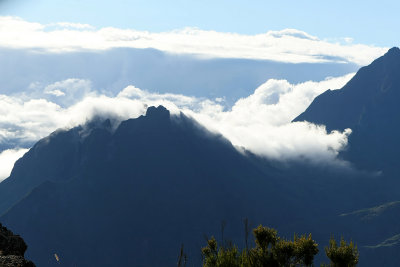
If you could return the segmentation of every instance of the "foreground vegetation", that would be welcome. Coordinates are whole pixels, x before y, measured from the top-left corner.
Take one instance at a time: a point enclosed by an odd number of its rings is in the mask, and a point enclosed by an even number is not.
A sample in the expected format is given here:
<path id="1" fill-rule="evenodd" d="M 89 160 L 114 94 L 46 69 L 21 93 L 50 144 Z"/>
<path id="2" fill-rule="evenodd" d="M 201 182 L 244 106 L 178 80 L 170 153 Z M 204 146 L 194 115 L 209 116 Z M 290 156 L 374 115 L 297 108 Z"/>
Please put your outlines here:
<path id="1" fill-rule="evenodd" d="M 214 237 L 207 240 L 207 246 L 202 248 L 203 262 L 203 267 L 264 267 L 269 266 L 274 267 L 309 266 L 313 266 L 314 256 L 319 252 L 318 245 L 312 238 L 311 234 L 299 236 L 295 235 L 292 241 L 279 237 L 275 229 L 265 227 L 261 225 L 254 229 L 253 233 L 255 241 L 255 247 L 248 248 L 246 236 L 246 247 L 240 251 L 236 245 L 229 242 L 222 241 L 220 246 Z M 330 264 L 321 266 L 344 267 L 353 267 L 357 265 L 359 257 L 357 246 L 352 242 L 348 243 L 342 238 L 338 246 L 335 239 L 331 237 L 328 247 L 325 248 L 325 255 L 329 258 Z M 183 262 L 179 261 L 178 266 Z"/>

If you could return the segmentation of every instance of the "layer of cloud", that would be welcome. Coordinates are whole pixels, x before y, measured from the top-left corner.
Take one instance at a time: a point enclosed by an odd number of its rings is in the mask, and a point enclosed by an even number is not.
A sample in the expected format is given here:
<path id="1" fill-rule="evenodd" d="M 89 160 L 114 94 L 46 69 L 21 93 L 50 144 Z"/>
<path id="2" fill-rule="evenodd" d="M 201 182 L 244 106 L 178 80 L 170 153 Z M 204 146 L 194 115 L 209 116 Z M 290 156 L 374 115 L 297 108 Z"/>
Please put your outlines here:
<path id="1" fill-rule="evenodd" d="M 0 182 L 9 176 L 16 160 L 17 160 L 25 154 L 28 150 L 29 149 L 11 149 L 3 151 L 0 154 Z"/>
<path id="2" fill-rule="evenodd" d="M 336 160 L 337 153 L 347 145 L 347 137 L 351 132 L 350 128 L 343 132 L 334 131 L 330 133 L 326 132 L 325 126 L 302 122 L 290 123 L 293 119 L 306 109 L 315 97 L 329 88 L 340 88 L 355 75 L 351 74 L 336 78 L 329 78 L 320 82 L 309 82 L 293 85 L 284 80 L 270 80 L 257 88 L 253 94 L 237 101 L 231 110 L 225 111 L 222 105 L 212 101 L 204 101 L 199 111 L 184 110 L 212 131 L 221 133 L 239 148 L 242 147 L 259 155 L 278 160 L 289 160 L 304 159 L 314 162 L 328 162 L 341 163 Z"/>
<path id="3" fill-rule="evenodd" d="M 95 116 L 100 116 L 104 117 L 115 116 L 125 119 L 132 117 L 136 117 L 144 113 L 144 105 L 140 101 L 123 98 L 114 98 L 90 93 L 83 99 L 72 105 L 65 108 L 47 99 L 39 98 L 24 100 L 20 97 L 0 95 L 0 144 L 5 143 L 28 144 L 34 142 L 59 128 L 68 128 L 84 123 Z"/>
<path id="4" fill-rule="evenodd" d="M 91 91 L 89 80 L 69 79 L 48 85 L 43 87 L 42 98 L 34 98 L 0 95 L 0 143 L 7 143 L 11 141 L 19 145 L 32 143 L 47 135 L 58 128 L 67 128 L 82 124 L 95 116 L 112 117 L 122 120 L 137 117 L 145 113 L 147 106 L 165 105 L 174 115 L 182 112 L 193 118 L 213 132 L 221 133 L 228 139 L 240 150 L 244 148 L 256 154 L 278 160 L 287 160 L 304 159 L 315 162 L 335 162 L 337 153 L 347 145 L 347 138 L 351 131 L 327 133 L 325 127 L 303 122 L 290 123 L 294 118 L 307 108 L 316 96 L 328 89 L 340 88 L 355 74 L 351 74 L 341 77 L 331 78 L 318 82 L 308 82 L 297 84 L 291 84 L 285 80 L 269 80 L 258 88 L 248 97 L 239 99 L 232 108 L 225 107 L 223 99 L 212 99 L 198 98 L 175 94 L 163 94 L 153 93 L 131 86 L 125 88 L 115 96 L 107 96 Z M 75 101 L 64 107 L 52 101 L 51 99 L 68 98 L 70 94 L 74 96 L 76 88 L 86 88 L 85 95 L 78 95 Z M 12 150 L 4 153 L 4 158 L 9 157 L 10 162 L 16 159 L 17 153 L 21 150 Z M 3 174 L 9 173 L 10 169 L 4 167 Z M 47 92 L 52 92 L 58 95 L 49 94 Z"/>
<path id="5" fill-rule="evenodd" d="M 59 23 L 48 24 L 47 27 L 51 27 L 52 26 L 57 28 L 58 27 L 62 28 L 60 29 L 70 28 L 74 29 L 78 29 L 82 30 L 83 29 L 87 29 L 91 30 L 95 29 L 94 27 L 88 24 L 77 23 L 63 22 L 57 22 Z"/>
<path id="6" fill-rule="evenodd" d="M 324 40 L 295 29 L 285 29 L 281 31 L 270 31 L 264 34 L 250 35 L 243 35 L 232 33 L 226 33 L 189 28 L 167 32 L 155 33 L 130 29 L 121 29 L 109 27 L 98 29 L 86 24 L 76 24 L 64 22 L 46 25 L 25 21 L 19 18 L 6 16 L 0 18 L 0 46 L 12 48 L 29 48 L 57 52 L 73 51 L 89 49 L 101 50 L 119 47 L 146 48 L 152 48 L 173 53 L 182 53 L 199 55 L 210 57 L 260 59 L 297 63 L 304 62 L 350 62 L 362 65 L 366 65 L 379 56 L 383 55 L 387 48 L 376 47 L 348 42 L 341 43 Z"/>
<path id="7" fill-rule="evenodd" d="M 91 81 L 83 79 L 67 79 L 62 81 L 61 81 L 48 85 L 44 88 L 43 93 L 56 97 L 51 100 L 64 106 L 68 106 L 73 104 L 92 94 L 92 88 Z"/>

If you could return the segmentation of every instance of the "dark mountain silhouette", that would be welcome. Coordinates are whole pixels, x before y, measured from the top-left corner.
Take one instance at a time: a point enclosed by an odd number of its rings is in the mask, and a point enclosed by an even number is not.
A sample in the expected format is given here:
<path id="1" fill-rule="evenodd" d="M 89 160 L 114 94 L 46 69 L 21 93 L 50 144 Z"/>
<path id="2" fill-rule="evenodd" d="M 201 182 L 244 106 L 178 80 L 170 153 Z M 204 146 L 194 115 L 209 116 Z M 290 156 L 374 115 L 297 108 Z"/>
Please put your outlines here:
<path id="1" fill-rule="evenodd" d="M 4 215 L 0 217 L 1 222 L 23 235 L 29 246 L 27 256 L 40 266 L 51 266 L 56 263 L 55 254 L 59 257 L 62 266 L 147 266 L 174 265 L 182 242 L 192 263 L 197 265 L 201 261 L 199 248 L 204 245 L 203 235 L 219 233 L 222 220 L 228 222 L 224 235 L 239 244 L 243 241 L 242 222 L 245 217 L 255 224 L 263 223 L 279 229 L 281 234 L 291 236 L 293 232 L 313 232 L 315 238 L 323 245 L 334 226 L 334 220 L 326 220 L 334 215 L 382 202 L 393 196 L 381 196 L 386 189 L 370 177 L 361 177 L 346 171 L 306 165 L 300 162 L 294 163 L 289 167 L 258 158 L 250 154 L 241 154 L 223 137 L 211 133 L 183 114 L 172 117 L 167 109 L 160 107 L 149 107 L 145 116 L 121 122 L 114 131 L 114 121 L 96 119 L 85 125 L 68 130 L 59 130 L 38 142 L 24 157 L 17 161 L 10 177 L 0 184 L 0 191 L 8 192 L 8 196 L 18 196 L 3 204 Z"/>
<path id="2" fill-rule="evenodd" d="M 82 266 L 159 266 L 167 263 L 174 264 L 181 243 L 185 243 L 188 250 L 196 252 L 203 242 L 203 234 L 217 231 L 222 220 L 231 222 L 239 230 L 243 218 L 263 217 L 273 223 L 277 221 L 274 214 L 278 214 L 275 201 L 281 201 L 281 206 L 291 206 L 282 199 L 275 182 L 258 169 L 245 157 L 236 151 L 228 141 L 205 131 L 185 116 L 170 117 L 169 111 L 162 107 L 150 107 L 144 117 L 123 121 L 115 131 L 111 130 L 109 120 L 101 124 L 75 128 L 68 131 L 59 131 L 40 141 L 16 164 L 12 174 L 5 186 L 11 183 L 20 185 L 32 179 L 31 185 L 42 183 L 9 210 L 0 220 L 23 234 L 30 247 L 28 254 L 40 267 L 55 264 L 54 253 L 59 254 L 60 262 L 68 266 L 75 264 Z M 269 211 L 261 216 L 255 214 L 261 210 Z M 195 253 L 190 257 L 198 261 L 199 255 Z"/>
<path id="3" fill-rule="evenodd" d="M 395 47 L 391 49 L 383 56 L 377 59 L 369 66 L 361 68 L 353 78 L 341 90 L 329 90 L 317 97 L 304 113 L 298 116 L 294 121 L 306 121 L 326 125 L 328 130 L 342 130 L 350 127 L 354 132 L 350 135 L 348 150 L 342 153 L 342 157 L 356 164 L 359 168 L 385 172 L 390 176 L 396 176 L 399 172 L 397 167 L 399 163 L 398 151 L 400 151 L 400 110 L 399 106 L 400 94 L 400 49 Z"/>
<path id="4" fill-rule="evenodd" d="M 277 165 L 249 154 L 242 155 L 223 137 L 210 133 L 185 115 L 170 116 L 169 111 L 161 107 L 149 107 L 146 116 L 124 121 L 114 130 L 112 121 L 98 119 L 70 130 L 59 130 L 40 141 L 22 158 L 17 162 L 10 177 L 0 185 L 0 190 L 13 190 L 21 199 L 5 207 L 6 212 L 0 219 L 6 225 L 23 235 L 29 246 L 27 255 L 40 266 L 53 266 L 56 252 L 63 266 L 144 266 L 174 265 L 182 242 L 192 263 L 197 264 L 201 261 L 199 249 L 204 243 L 203 235 L 219 233 L 221 222 L 226 221 L 225 237 L 243 243 L 242 222 L 245 217 L 255 224 L 262 223 L 279 228 L 281 234 L 308 231 L 312 222 L 324 223 L 318 218 L 375 203 L 381 188 L 364 177 L 360 186 L 360 178 L 348 179 L 349 174 L 341 170 L 330 170 L 300 164 L 292 168 Z M 322 227 L 318 230 L 311 229 L 317 240 L 325 240 L 329 235 Z M 365 195 L 372 188 L 376 189 L 377 194 Z M 337 200 L 336 192 L 341 192 L 341 199 Z"/>
<path id="5" fill-rule="evenodd" d="M 359 241 L 361 252 L 360 265 L 365 266 L 399 266 L 400 260 L 397 252 L 400 246 L 400 230 L 398 226 L 399 199 L 396 195 L 400 181 L 397 176 L 400 174 L 398 166 L 400 162 L 398 151 L 400 151 L 400 108 L 399 104 L 400 96 L 400 48 L 394 47 L 383 56 L 377 59 L 368 66 L 361 68 L 353 78 L 340 90 L 329 90 L 317 97 L 304 113 L 298 116 L 294 121 L 306 121 L 326 125 L 328 130 L 343 130 L 348 127 L 352 129 L 347 150 L 342 152 L 339 156 L 355 164 L 357 168 L 377 173 L 377 179 L 383 188 L 382 195 L 390 196 L 391 201 L 369 208 L 366 204 L 363 209 L 342 214 L 339 219 L 331 218 L 335 225 L 331 229 L 340 229 L 340 232 Z"/>
<path id="6" fill-rule="evenodd" d="M 57 131 L 48 137 L 41 140 L 20 159 L 16 163 L 9 178 L 2 182 L 0 188 L 0 215 L 7 211 L 7 209 L 19 201 L 28 194 L 31 190 L 45 181 L 61 181 L 70 179 L 79 167 L 79 153 L 80 141 L 79 132 L 82 131 L 81 126 L 68 131 Z M 23 165 L 23 168 L 18 167 Z"/>
<path id="7" fill-rule="evenodd" d="M 361 123 L 367 109 L 374 105 L 379 104 L 377 101 L 399 93 L 400 83 L 400 49 L 396 47 L 391 49 L 383 56 L 377 59 L 367 67 L 362 67 L 350 81 L 341 90 L 329 90 L 318 96 L 306 110 L 293 121 L 308 121 L 313 123 L 326 125 L 328 130 L 343 130 L 346 128 L 354 128 Z M 380 106 L 381 110 L 386 107 Z"/>

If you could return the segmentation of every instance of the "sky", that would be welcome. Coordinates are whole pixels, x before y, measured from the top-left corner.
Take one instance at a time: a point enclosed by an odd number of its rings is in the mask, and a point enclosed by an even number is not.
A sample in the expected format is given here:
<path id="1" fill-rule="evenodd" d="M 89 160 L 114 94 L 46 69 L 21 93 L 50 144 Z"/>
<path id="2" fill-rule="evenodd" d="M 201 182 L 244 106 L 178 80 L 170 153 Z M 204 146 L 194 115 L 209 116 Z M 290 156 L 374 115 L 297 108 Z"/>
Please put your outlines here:
<path id="1" fill-rule="evenodd" d="M 17 16 L 29 21 L 45 24 L 64 21 L 89 24 L 99 28 L 108 26 L 126 29 L 134 29 L 142 31 L 162 32 L 189 27 L 194 27 L 204 30 L 211 30 L 244 34 L 258 34 L 273 30 L 292 28 L 300 30 L 323 39 L 341 42 L 345 40 L 352 40 L 357 43 L 389 47 L 399 45 L 398 35 L 400 2 L 395 0 L 333 1 L 325 1 L 305 0 L 301 1 L 291 0 L 276 1 L 258 0 L 172 0 L 165 1 L 155 0 L 116 0 L 112 1 L 98 0 L 0 0 L 0 15 L 10 15 Z"/>
<path id="2" fill-rule="evenodd" d="M 329 89 L 340 89 L 354 76 L 359 67 L 369 64 L 397 43 L 400 4 L 393 1 L 334 2 L 312 1 L 239 1 L 235 0 L 171 1 L 119 1 L 0 0 L 0 118 L 0 181 L 8 176 L 15 161 L 37 141 L 59 128 L 66 129 L 83 124 L 95 116 L 114 117 L 119 121 L 144 115 L 147 106 L 164 104 L 173 114 L 185 113 L 213 132 L 221 133 L 240 151 L 247 149 L 260 156 L 280 161 L 303 160 L 316 164 L 348 165 L 336 157 L 346 146 L 351 130 L 327 132 L 323 125 L 291 121 L 308 107 L 315 97 Z"/>

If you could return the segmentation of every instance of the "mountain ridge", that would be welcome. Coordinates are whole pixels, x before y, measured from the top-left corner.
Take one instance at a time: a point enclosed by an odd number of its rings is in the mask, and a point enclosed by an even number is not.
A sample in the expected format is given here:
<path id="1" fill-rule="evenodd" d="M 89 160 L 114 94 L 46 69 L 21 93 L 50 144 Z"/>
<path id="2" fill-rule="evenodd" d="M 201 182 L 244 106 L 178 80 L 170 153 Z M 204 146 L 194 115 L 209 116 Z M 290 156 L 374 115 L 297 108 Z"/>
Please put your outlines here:
<path id="1" fill-rule="evenodd" d="M 400 110 L 397 105 L 400 98 L 400 49 L 394 46 L 385 55 L 375 60 L 368 66 L 361 68 L 357 73 L 341 90 L 329 90 L 317 97 L 305 111 L 292 121 L 308 121 L 313 123 L 326 125 L 328 131 L 352 128 L 352 133 L 349 137 L 347 150 L 340 152 L 340 157 L 355 164 L 358 168 L 376 172 L 386 173 L 388 177 L 395 177 L 400 173 L 396 166 L 400 163 L 397 155 L 400 148 L 400 127 L 398 123 L 400 119 Z"/>
<path id="2" fill-rule="evenodd" d="M 121 122 L 114 132 L 101 128 L 92 129 L 79 144 L 78 155 L 59 152 L 61 160 L 78 157 L 78 170 L 68 179 L 48 180 L 43 182 L 1 216 L 1 221 L 22 233 L 30 248 L 27 253 L 41 267 L 54 263 L 54 250 L 65 264 L 102 265 L 136 266 L 141 265 L 158 265 L 175 261 L 175 252 L 179 250 L 180 242 L 185 242 L 187 248 L 195 251 L 204 233 L 216 228 L 223 219 L 240 224 L 243 217 L 254 218 L 257 210 L 268 206 L 270 211 L 274 210 L 272 199 L 282 199 L 274 190 L 274 181 L 267 178 L 248 161 L 222 136 L 202 133 L 204 129 L 182 114 L 172 119 L 168 110 L 163 107 L 150 107 L 145 116 Z M 41 142 L 36 149 L 46 149 L 40 145 L 54 145 L 64 141 L 65 136 L 75 140 L 75 133 L 81 128 L 76 128 L 61 134 L 57 133 L 52 138 L 61 137 L 59 141 Z M 15 167 L 13 179 L 17 179 L 26 161 L 22 159 Z M 97 259 L 93 259 L 93 251 L 109 250 L 109 255 L 97 255 Z M 130 249 L 139 251 L 134 258 L 126 259 Z M 152 251 L 164 251 L 159 258 L 152 257 Z M 261 199 L 271 199 L 262 203 L 257 203 Z M 172 236 L 178 237 L 174 242 L 170 240 Z M 107 231 L 112 225 L 113 233 Z M 271 216 L 270 221 L 278 221 Z"/>
<path id="3" fill-rule="evenodd" d="M 362 113 L 365 106 L 371 104 L 371 97 L 376 97 L 375 94 L 388 90 L 392 84 L 387 84 L 387 76 L 396 77 L 396 86 L 400 85 L 400 80 L 397 78 L 400 71 L 400 49 L 397 47 L 393 47 L 381 57 L 375 60 L 368 66 L 360 68 L 354 77 L 342 88 L 338 90 L 328 90 L 315 98 L 308 108 L 303 113 L 296 117 L 293 121 L 308 121 L 313 123 L 326 125 L 328 131 L 335 130 L 343 130 L 347 128 L 354 128 L 359 122 L 362 116 Z M 343 111 L 338 107 L 344 107 Z M 396 73 L 392 73 L 394 70 Z"/>

